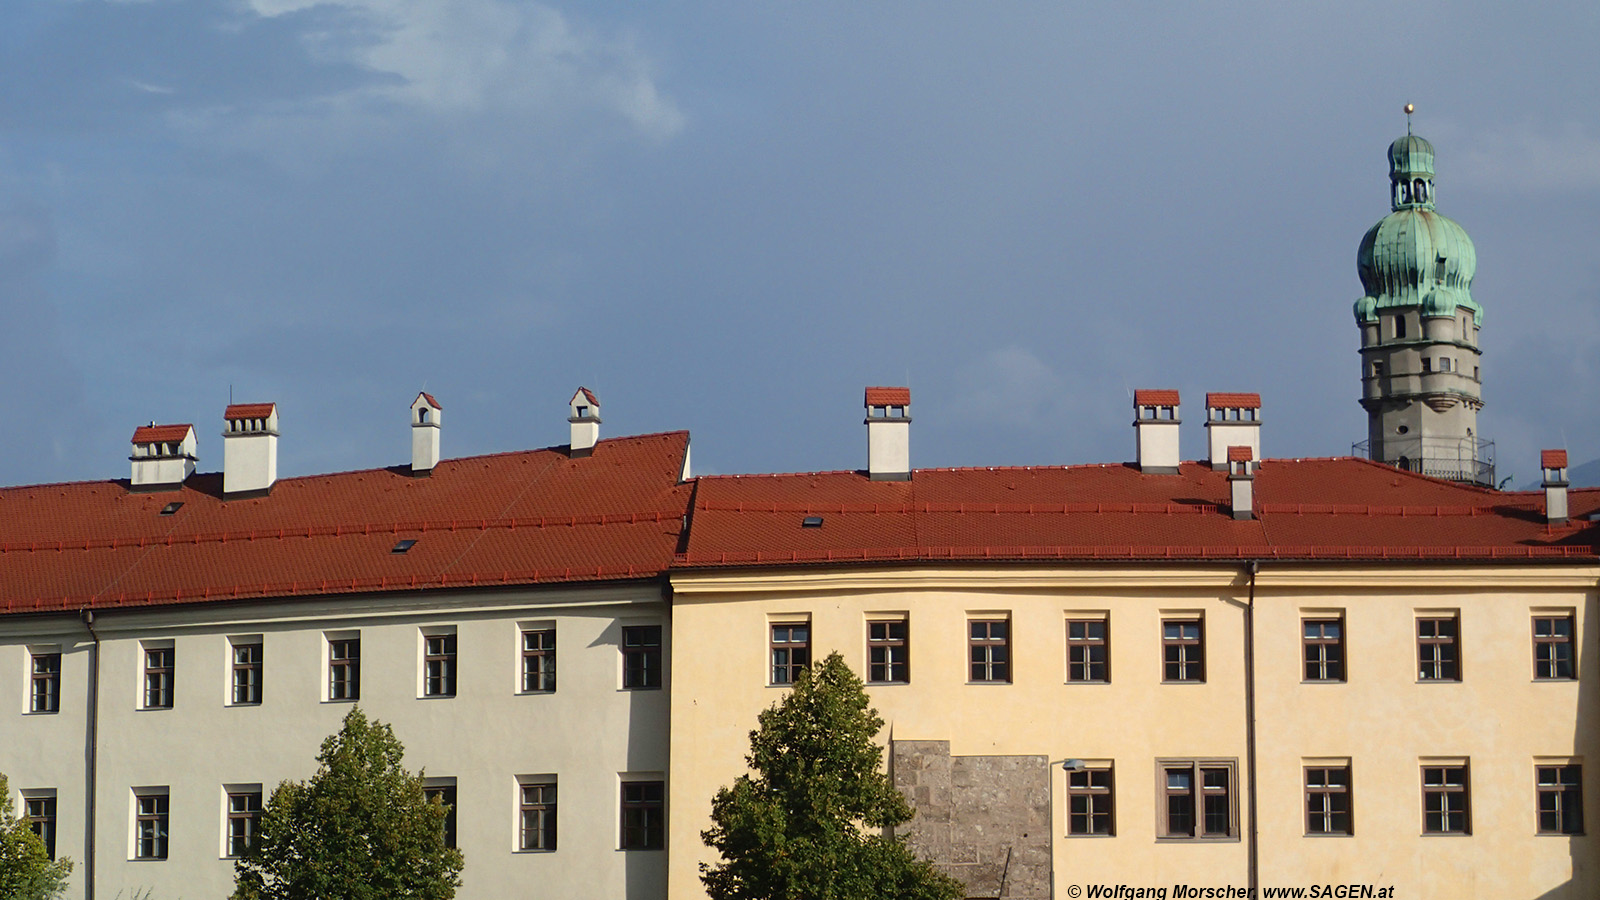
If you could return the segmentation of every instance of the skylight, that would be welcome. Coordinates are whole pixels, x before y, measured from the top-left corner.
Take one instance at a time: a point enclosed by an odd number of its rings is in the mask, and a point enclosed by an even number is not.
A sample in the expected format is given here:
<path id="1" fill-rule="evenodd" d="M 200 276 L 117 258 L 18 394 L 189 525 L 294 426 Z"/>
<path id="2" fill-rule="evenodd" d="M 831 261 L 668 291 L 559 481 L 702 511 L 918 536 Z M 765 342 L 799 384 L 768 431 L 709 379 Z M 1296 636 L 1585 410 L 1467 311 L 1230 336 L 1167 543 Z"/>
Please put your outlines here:
<path id="1" fill-rule="evenodd" d="M 823 517 L 819 516 L 808 516 L 803 518 L 801 525 L 804 528 L 820 528 L 823 524 Z"/>
<path id="2" fill-rule="evenodd" d="M 404 539 L 397 542 L 392 549 L 390 553 L 399 554 L 403 554 L 409 551 L 417 542 L 415 539 Z"/>
<path id="3" fill-rule="evenodd" d="M 173 515 L 185 505 L 180 501 L 175 501 L 167 504 L 160 510 L 159 515 L 164 516 L 169 516 Z"/>

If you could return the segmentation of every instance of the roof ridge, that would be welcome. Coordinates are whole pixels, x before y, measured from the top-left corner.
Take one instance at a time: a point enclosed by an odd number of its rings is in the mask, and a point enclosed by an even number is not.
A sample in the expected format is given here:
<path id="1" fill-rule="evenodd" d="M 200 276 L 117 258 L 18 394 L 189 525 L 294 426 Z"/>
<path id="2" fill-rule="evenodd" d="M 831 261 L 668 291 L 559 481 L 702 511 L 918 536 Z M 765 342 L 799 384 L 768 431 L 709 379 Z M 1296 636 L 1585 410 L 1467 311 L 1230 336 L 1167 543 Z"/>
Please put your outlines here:
<path id="1" fill-rule="evenodd" d="M 0 494 L 14 491 L 97 485 L 126 487 L 131 483 L 129 478 L 113 479 L 89 479 L 73 481 L 0 486 Z M 390 471 L 398 467 L 404 467 L 406 463 L 398 463 L 386 466 L 374 466 L 354 469 L 286 476 L 278 478 L 275 484 L 281 484 L 286 482 Z M 441 460 L 441 464 L 472 461 L 527 454 L 559 451 L 569 445 L 559 444 L 544 447 L 510 450 L 459 457 L 448 457 Z M 632 442 L 671 437 L 690 434 L 686 428 L 638 435 L 626 435 L 603 439 L 597 445 L 615 444 L 621 442 Z M 222 470 L 195 472 L 196 476 L 222 476 Z"/>
<path id="2" fill-rule="evenodd" d="M 863 470 L 857 469 L 840 469 L 838 470 L 824 470 L 793 472 L 768 473 L 764 472 L 752 473 L 714 473 L 695 476 L 693 480 L 724 480 L 746 478 L 791 478 L 812 477 L 828 475 L 860 475 Z"/>

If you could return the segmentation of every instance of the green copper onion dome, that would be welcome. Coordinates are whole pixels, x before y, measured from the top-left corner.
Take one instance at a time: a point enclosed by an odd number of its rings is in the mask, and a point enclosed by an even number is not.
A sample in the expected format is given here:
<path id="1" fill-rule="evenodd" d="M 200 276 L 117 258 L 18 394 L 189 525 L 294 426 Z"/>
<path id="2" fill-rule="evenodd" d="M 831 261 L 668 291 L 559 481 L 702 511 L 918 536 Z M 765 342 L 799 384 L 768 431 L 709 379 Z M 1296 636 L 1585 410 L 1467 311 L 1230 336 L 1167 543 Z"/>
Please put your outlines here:
<path id="1" fill-rule="evenodd" d="M 1420 307 L 1422 316 L 1455 316 L 1459 307 L 1472 311 L 1476 324 L 1481 325 L 1482 309 L 1469 295 L 1476 266 L 1475 246 L 1460 225 L 1434 210 L 1434 147 L 1425 139 L 1409 134 L 1394 141 L 1388 150 L 1393 211 L 1369 230 L 1361 241 L 1357 257 L 1358 272 L 1366 295 L 1354 304 L 1357 322 L 1372 323 L 1386 309 Z"/>

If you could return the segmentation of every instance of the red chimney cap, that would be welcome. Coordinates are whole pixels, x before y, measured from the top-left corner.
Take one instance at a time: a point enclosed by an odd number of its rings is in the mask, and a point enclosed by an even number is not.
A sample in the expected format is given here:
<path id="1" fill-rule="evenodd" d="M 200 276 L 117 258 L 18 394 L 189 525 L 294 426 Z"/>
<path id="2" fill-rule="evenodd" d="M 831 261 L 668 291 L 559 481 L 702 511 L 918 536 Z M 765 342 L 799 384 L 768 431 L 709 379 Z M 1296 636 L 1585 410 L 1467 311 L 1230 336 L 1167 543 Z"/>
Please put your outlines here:
<path id="1" fill-rule="evenodd" d="M 275 410 L 275 403 L 254 403 L 250 404 L 232 404 L 225 408 L 224 418 L 228 420 L 254 418 L 264 418 L 273 414 Z"/>
<path id="2" fill-rule="evenodd" d="M 1261 408 L 1261 401 L 1259 393 L 1245 393 L 1213 392 L 1206 395 L 1206 408 Z"/>
<path id="3" fill-rule="evenodd" d="M 133 444 L 164 442 L 182 442 L 193 429 L 192 424 L 151 425 L 147 426 L 141 426 L 136 429 L 131 440 Z"/>
<path id="4" fill-rule="evenodd" d="M 1162 389 L 1135 390 L 1133 403 L 1137 406 L 1178 406 L 1180 402 L 1179 391 Z"/>
<path id="5" fill-rule="evenodd" d="M 908 406 L 910 402 L 910 391 L 908 387 L 900 387 L 870 386 L 865 389 L 865 406 Z"/>

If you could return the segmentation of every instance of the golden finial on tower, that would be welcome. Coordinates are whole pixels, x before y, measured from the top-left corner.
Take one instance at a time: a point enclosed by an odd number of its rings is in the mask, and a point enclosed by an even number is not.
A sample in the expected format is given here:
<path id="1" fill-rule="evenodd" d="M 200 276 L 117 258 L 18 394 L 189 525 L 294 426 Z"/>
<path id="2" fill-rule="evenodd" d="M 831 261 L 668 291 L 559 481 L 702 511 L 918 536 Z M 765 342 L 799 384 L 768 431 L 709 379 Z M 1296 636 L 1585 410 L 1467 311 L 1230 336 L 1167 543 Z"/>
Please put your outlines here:
<path id="1" fill-rule="evenodd" d="M 1411 117 L 1415 109 L 1414 104 L 1408 102 L 1404 107 L 1404 111 L 1407 117 L 1407 122 L 1408 136 L 1412 134 L 1412 130 Z"/>

